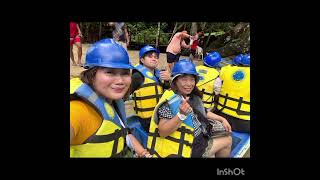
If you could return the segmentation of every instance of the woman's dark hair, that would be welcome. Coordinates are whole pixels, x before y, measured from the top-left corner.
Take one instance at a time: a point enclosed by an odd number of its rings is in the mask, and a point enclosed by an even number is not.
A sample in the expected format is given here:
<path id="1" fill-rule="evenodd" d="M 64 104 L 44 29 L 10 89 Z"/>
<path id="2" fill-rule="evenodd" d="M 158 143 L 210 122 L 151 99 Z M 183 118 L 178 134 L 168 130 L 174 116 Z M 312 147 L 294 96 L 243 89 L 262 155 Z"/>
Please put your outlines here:
<path id="1" fill-rule="evenodd" d="M 87 70 L 83 71 L 80 73 L 80 77 L 81 81 L 87 84 L 94 90 L 94 88 L 93 84 L 96 74 L 99 69 L 103 69 L 103 67 L 96 66 L 94 67 L 93 67 Z"/>
<path id="2" fill-rule="evenodd" d="M 200 97 L 202 100 L 203 94 L 203 92 L 199 90 L 197 86 L 196 87 L 197 82 L 197 78 L 198 77 L 194 76 L 196 80 L 194 88 L 191 93 L 192 94 L 193 94 Z M 176 77 L 172 82 L 171 85 L 171 90 L 172 90 L 176 93 L 178 92 L 178 88 L 176 84 L 177 79 L 181 77 L 181 76 Z M 187 75 L 185 74 L 183 75 L 182 76 Z"/>
<path id="3" fill-rule="evenodd" d="M 80 73 L 80 77 L 81 81 L 89 85 L 93 91 L 96 91 L 94 87 L 94 81 L 96 74 L 99 69 L 103 69 L 106 67 L 102 67 L 96 66 L 94 67 L 93 67 L 87 70 L 83 71 Z M 130 92 L 129 93 L 131 85 L 130 83 L 130 86 L 128 90 L 123 98 L 124 100 L 129 98 Z"/>

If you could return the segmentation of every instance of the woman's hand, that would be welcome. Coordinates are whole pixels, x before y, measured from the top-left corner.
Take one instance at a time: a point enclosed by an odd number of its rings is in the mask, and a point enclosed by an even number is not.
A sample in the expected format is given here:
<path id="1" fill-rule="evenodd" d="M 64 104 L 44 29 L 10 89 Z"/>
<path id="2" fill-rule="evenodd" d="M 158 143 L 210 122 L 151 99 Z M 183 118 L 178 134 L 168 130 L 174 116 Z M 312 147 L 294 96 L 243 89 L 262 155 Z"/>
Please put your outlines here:
<path id="1" fill-rule="evenodd" d="M 179 108 L 180 109 L 180 113 L 186 115 L 187 115 L 187 114 L 192 112 L 192 108 L 191 107 L 188 103 L 187 100 L 188 102 L 189 97 L 185 98 L 187 99 L 182 98 L 182 101 Z"/>
<path id="2" fill-rule="evenodd" d="M 226 131 L 231 132 L 232 130 L 232 129 L 228 121 L 223 117 L 221 117 L 221 122 L 226 130 Z"/>
<path id="3" fill-rule="evenodd" d="M 225 118 L 214 113 L 209 111 L 208 113 L 207 111 L 207 118 L 210 119 L 220 121 L 223 125 L 226 130 L 226 131 L 230 132 L 232 131 L 231 127 L 229 123 Z"/>

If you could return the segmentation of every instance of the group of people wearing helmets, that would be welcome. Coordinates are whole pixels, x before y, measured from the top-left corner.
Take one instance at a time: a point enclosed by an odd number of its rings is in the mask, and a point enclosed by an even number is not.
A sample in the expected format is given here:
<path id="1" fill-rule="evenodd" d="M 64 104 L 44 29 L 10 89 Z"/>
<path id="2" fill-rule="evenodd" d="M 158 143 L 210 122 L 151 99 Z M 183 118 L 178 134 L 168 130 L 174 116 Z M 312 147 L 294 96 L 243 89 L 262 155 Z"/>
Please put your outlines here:
<path id="1" fill-rule="evenodd" d="M 141 61 L 135 66 L 131 65 L 127 51 L 112 39 L 102 39 L 91 46 L 88 50 L 86 56 L 85 70 L 81 74 L 79 78 L 70 79 L 70 157 L 127 157 L 127 151 L 134 152 L 132 157 L 162 158 L 169 157 L 229 157 L 233 140 L 230 135 L 233 130 L 250 132 L 250 55 L 239 55 L 234 60 L 235 64 L 222 67 L 219 73 L 221 57 L 217 52 L 210 53 L 205 57 L 203 66 L 196 66 L 190 60 L 182 59 L 175 63 L 172 70 L 158 70 L 157 67 L 160 53 L 158 49 L 148 45 L 140 49 L 139 57 Z M 130 97 L 133 101 L 135 115 L 131 117 L 126 117 L 124 101 Z M 140 138 L 136 128 L 146 132 L 145 139 Z"/>

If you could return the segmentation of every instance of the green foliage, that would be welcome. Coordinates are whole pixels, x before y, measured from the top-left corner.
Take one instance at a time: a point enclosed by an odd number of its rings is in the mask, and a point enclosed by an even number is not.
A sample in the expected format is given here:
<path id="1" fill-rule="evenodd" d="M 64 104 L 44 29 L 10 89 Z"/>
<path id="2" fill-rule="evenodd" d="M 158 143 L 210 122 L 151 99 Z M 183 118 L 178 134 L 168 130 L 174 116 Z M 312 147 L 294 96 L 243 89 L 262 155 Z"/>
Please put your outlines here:
<path id="1" fill-rule="evenodd" d="M 132 42 L 136 42 L 141 44 L 143 43 L 150 44 L 154 44 L 156 43 L 156 39 L 158 27 L 158 23 L 156 22 L 151 22 L 147 23 L 143 22 L 128 22 L 127 25 L 129 29 L 131 36 L 131 40 Z M 160 44 L 165 44 L 169 41 L 170 35 L 168 34 L 164 34 L 164 28 L 165 30 L 168 26 L 168 23 L 161 23 L 160 28 L 160 39 L 159 37 Z"/>
<path id="2" fill-rule="evenodd" d="M 197 28 L 203 30 L 208 36 L 210 32 L 214 36 L 218 38 L 211 37 L 206 45 L 208 46 L 208 50 L 215 49 L 228 44 L 236 44 L 242 47 L 243 51 L 249 51 L 250 47 L 250 28 L 249 23 L 243 23 L 245 26 L 244 30 L 234 37 L 232 33 L 235 27 L 241 23 L 235 22 L 196 22 Z M 158 22 L 125 22 L 128 28 L 128 29 L 132 43 L 143 44 L 155 44 L 157 36 L 158 30 Z M 112 38 L 112 27 L 108 23 L 110 22 L 81 22 L 80 26 L 83 36 L 83 43 L 92 43 L 102 38 Z M 160 29 L 159 45 L 167 45 L 170 38 L 176 23 L 177 25 L 177 31 L 186 30 L 190 32 L 192 26 L 192 22 L 161 22 Z M 225 38 L 231 34 L 231 38 L 229 41 L 225 41 Z M 99 34 L 100 30 L 101 26 L 101 34 Z"/>

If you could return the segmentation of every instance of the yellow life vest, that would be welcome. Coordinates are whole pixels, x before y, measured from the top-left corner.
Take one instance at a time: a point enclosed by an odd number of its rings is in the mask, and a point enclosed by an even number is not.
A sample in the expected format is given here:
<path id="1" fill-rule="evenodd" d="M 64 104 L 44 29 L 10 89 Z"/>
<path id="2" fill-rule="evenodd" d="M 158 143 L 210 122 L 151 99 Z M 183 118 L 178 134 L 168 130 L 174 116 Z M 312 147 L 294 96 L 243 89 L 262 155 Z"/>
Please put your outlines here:
<path id="1" fill-rule="evenodd" d="M 229 65 L 222 68 L 220 73 L 220 77 L 223 82 L 221 89 L 220 95 L 219 96 L 217 109 L 228 115 L 244 120 L 250 120 L 250 67 L 245 67 L 233 66 Z"/>
<path id="2" fill-rule="evenodd" d="M 104 98 L 99 97 L 87 84 L 82 82 L 79 78 L 75 78 L 70 80 L 70 94 L 71 100 L 76 99 L 81 99 L 92 105 L 103 118 L 102 124 L 99 128 L 96 133 L 89 137 L 83 144 L 79 145 L 70 145 L 70 157 L 122 157 L 124 154 L 125 140 L 128 133 L 128 129 L 121 126 L 119 117 L 120 115 L 123 120 L 126 120 L 124 109 L 124 104 L 122 100 L 116 101 L 116 105 L 120 112 L 119 116 L 117 113 L 110 104 L 106 102 Z M 127 122 L 124 122 L 125 127 Z"/>
<path id="3" fill-rule="evenodd" d="M 150 153 L 155 157 L 162 157 L 160 158 L 168 157 L 191 157 L 192 148 L 192 144 L 194 139 L 194 134 L 193 136 L 194 128 L 192 122 L 192 118 L 190 114 L 187 117 L 176 131 L 166 137 L 160 137 L 157 123 L 155 123 L 160 121 L 159 120 L 157 111 L 160 106 L 164 103 L 168 103 L 172 112 L 174 117 L 178 112 L 181 101 L 181 97 L 176 94 L 170 90 L 166 90 L 160 100 L 156 107 L 151 120 L 148 136 L 147 148 Z"/>
<path id="4" fill-rule="evenodd" d="M 216 69 L 205 66 L 201 65 L 203 66 L 197 66 L 196 69 L 199 74 L 200 78 L 199 77 L 199 81 L 197 84 L 198 89 L 203 92 L 203 96 L 202 101 L 204 103 L 204 107 L 207 108 L 213 108 L 214 106 L 214 85 L 215 79 L 219 76 L 219 72 Z"/>
<path id="5" fill-rule="evenodd" d="M 135 66 L 135 69 L 142 73 L 144 77 L 144 81 L 142 85 L 135 91 L 133 92 L 134 108 L 135 111 L 138 116 L 143 119 L 147 119 L 151 118 L 154 109 L 157 104 L 163 93 L 163 88 L 159 84 L 159 82 L 156 76 L 160 77 L 159 76 L 159 70 L 155 68 L 155 75 L 148 70 L 145 66 L 139 64 Z"/>

